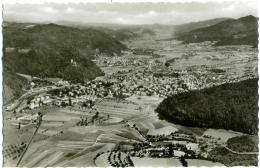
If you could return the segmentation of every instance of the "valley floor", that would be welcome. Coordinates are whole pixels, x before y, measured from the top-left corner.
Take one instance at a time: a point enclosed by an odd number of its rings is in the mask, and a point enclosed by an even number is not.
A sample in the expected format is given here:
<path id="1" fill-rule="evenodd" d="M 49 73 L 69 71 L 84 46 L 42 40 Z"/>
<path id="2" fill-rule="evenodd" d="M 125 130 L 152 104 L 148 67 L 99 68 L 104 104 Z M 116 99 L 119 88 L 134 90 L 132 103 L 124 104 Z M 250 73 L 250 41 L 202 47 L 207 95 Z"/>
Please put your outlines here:
<path id="1" fill-rule="evenodd" d="M 227 147 L 227 142 L 230 138 L 250 135 L 227 130 L 189 127 L 175 124 L 159 119 L 154 110 L 163 99 L 170 95 L 195 89 L 199 89 L 230 82 L 234 82 L 257 76 L 257 52 L 248 46 L 213 47 L 209 44 L 191 44 L 185 45 L 175 41 L 162 41 L 141 39 L 126 43 L 129 47 L 133 49 L 145 46 L 155 50 L 156 55 L 148 55 L 144 53 L 134 54 L 130 52 L 120 57 L 109 58 L 104 56 L 97 57 L 95 61 L 104 71 L 106 75 L 98 78 L 85 85 L 76 84 L 57 86 L 46 86 L 32 89 L 19 99 L 5 107 L 4 120 L 4 166 L 17 166 L 18 159 L 25 153 L 19 165 L 29 167 L 66 166 L 114 166 L 118 167 L 137 166 L 231 166 L 231 162 L 223 161 L 221 151 L 215 148 L 227 149 L 226 154 L 235 161 L 239 159 L 237 155 L 246 154 L 244 162 L 237 162 L 237 165 L 256 165 L 258 152 L 254 151 L 239 152 Z M 38 124 L 39 128 L 32 138 L 32 143 L 28 143 Z M 42 121 L 39 123 L 39 111 L 42 115 Z M 170 60 L 168 67 L 164 64 Z M 29 146 L 27 151 L 25 146 Z"/>

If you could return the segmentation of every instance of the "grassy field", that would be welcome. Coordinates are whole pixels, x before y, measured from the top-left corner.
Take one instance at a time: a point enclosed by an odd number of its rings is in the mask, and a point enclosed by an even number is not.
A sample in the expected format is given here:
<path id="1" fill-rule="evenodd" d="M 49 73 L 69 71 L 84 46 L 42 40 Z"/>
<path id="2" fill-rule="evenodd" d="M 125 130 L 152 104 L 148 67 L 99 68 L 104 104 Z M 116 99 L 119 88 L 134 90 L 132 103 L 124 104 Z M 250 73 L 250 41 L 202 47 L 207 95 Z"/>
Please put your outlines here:
<path id="1" fill-rule="evenodd" d="M 95 108 L 101 113 L 106 114 L 104 115 L 109 115 L 113 117 L 117 117 L 119 120 L 120 118 L 123 119 L 136 115 L 140 115 L 141 114 L 139 108 L 138 110 L 138 106 L 131 103 L 124 103 L 109 101 L 104 101 L 95 105 Z"/>
<path id="2" fill-rule="evenodd" d="M 204 132 L 203 136 L 209 136 L 213 137 L 217 139 L 220 138 L 225 142 L 229 141 L 228 140 L 228 139 L 239 136 L 243 135 L 243 133 L 233 131 L 229 130 L 219 129 L 208 129 Z"/>
<path id="3" fill-rule="evenodd" d="M 193 159 L 186 159 L 186 160 L 188 164 L 188 166 L 192 166 L 199 167 L 203 166 L 210 167 L 220 166 L 224 166 L 223 164 L 215 162 L 205 160 Z"/>
<path id="4" fill-rule="evenodd" d="M 95 160 L 95 162 L 96 166 L 101 167 L 110 167 L 111 166 L 108 161 L 108 159 L 109 153 L 105 153 L 101 155 Z"/>
<path id="5" fill-rule="evenodd" d="M 209 157 L 210 159 L 223 164 L 226 166 L 257 166 L 258 164 L 258 156 L 256 155 L 239 154 L 235 154 L 229 151 L 223 147 L 216 147 L 209 153 Z"/>
<path id="6" fill-rule="evenodd" d="M 174 166 L 175 167 L 182 166 L 182 165 L 179 160 L 180 159 L 174 158 L 143 158 L 133 157 L 131 158 L 134 164 L 134 166 L 139 167 L 145 167 L 149 166 L 158 167 L 170 167 Z"/>

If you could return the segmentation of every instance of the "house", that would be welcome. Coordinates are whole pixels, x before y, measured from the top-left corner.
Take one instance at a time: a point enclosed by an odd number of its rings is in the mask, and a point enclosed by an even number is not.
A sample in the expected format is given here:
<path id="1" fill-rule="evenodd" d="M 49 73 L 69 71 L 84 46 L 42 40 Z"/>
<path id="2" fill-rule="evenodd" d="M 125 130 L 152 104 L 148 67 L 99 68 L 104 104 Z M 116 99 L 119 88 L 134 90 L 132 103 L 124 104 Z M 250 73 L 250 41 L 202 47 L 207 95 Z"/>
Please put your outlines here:
<path id="1" fill-rule="evenodd" d="M 49 96 L 45 96 L 45 97 L 42 101 L 43 104 L 48 104 L 52 102 L 52 100 Z"/>
<path id="2" fill-rule="evenodd" d="M 190 150 L 195 151 L 193 152 L 198 152 L 199 150 L 199 145 L 196 143 L 187 143 L 186 146 L 187 149 Z"/>
<path id="3" fill-rule="evenodd" d="M 56 83 L 59 85 L 68 85 L 69 83 L 70 82 L 66 81 L 61 80 Z"/>
<path id="4" fill-rule="evenodd" d="M 61 106 L 62 101 L 60 100 L 55 100 L 54 104 L 58 106 Z"/>
<path id="5" fill-rule="evenodd" d="M 180 157 L 185 155 L 185 152 L 177 150 L 174 150 L 174 156 Z"/>
<path id="6" fill-rule="evenodd" d="M 34 109 L 38 107 L 39 107 L 39 102 L 32 101 L 29 105 L 30 110 L 31 109 Z"/>
<path id="7" fill-rule="evenodd" d="M 16 49 L 11 47 L 6 47 L 5 50 L 5 52 L 8 52 L 6 53 L 14 51 Z"/>
<path id="8" fill-rule="evenodd" d="M 18 53 L 28 53 L 30 50 L 31 49 L 18 49 Z"/>
<path id="9" fill-rule="evenodd" d="M 170 142 L 174 145 L 182 145 L 186 146 L 187 144 L 187 142 L 185 141 L 171 140 L 166 141 L 164 142 Z"/>

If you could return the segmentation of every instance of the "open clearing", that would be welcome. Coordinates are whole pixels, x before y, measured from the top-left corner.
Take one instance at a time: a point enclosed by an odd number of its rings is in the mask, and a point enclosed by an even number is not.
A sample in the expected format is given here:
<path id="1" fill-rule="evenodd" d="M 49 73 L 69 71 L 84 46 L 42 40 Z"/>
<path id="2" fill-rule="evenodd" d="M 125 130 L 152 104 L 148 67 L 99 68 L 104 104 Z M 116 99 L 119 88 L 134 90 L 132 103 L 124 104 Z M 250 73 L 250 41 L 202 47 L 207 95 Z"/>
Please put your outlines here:
<path id="1" fill-rule="evenodd" d="M 216 138 L 220 138 L 225 142 L 230 138 L 238 136 L 241 136 L 245 134 L 242 133 L 229 130 L 219 129 L 208 129 L 204 132 L 203 136 L 210 136 Z"/>
<path id="2" fill-rule="evenodd" d="M 220 166 L 224 166 L 223 164 L 215 162 L 208 161 L 206 160 L 192 159 L 186 159 L 187 163 L 188 161 L 188 166 L 192 166 L 199 167 L 203 166 L 210 167 Z"/>
<path id="3" fill-rule="evenodd" d="M 153 129 L 149 130 L 150 131 L 146 134 L 151 135 L 170 135 L 170 134 L 175 132 L 179 130 L 171 126 L 166 126 L 168 127 L 165 127 L 157 129 Z"/>

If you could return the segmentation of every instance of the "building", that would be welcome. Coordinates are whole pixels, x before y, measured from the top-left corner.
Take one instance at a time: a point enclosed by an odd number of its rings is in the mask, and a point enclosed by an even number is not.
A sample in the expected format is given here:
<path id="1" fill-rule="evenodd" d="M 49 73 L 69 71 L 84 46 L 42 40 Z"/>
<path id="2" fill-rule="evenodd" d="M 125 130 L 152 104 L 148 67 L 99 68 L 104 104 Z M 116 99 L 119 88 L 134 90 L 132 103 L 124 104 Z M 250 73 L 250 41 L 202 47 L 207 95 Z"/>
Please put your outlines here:
<path id="1" fill-rule="evenodd" d="M 196 143 L 187 143 L 186 146 L 187 149 L 190 150 L 194 151 L 196 154 L 199 150 L 199 145 Z"/>

